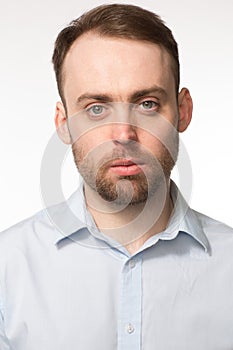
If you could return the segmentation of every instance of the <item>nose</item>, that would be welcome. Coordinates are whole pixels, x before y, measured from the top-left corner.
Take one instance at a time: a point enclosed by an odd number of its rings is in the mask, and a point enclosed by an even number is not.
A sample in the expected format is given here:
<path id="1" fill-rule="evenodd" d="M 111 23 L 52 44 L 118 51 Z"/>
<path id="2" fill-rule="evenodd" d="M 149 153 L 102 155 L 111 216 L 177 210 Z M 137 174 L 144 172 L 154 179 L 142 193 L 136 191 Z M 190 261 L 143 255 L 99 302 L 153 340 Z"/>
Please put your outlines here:
<path id="1" fill-rule="evenodd" d="M 113 124 L 112 125 L 112 139 L 114 143 L 126 144 L 138 140 L 137 131 L 136 125 L 133 122 L 133 117 L 131 111 L 127 108 L 126 107 L 118 106 L 118 112 L 115 119 Z"/>
<path id="2" fill-rule="evenodd" d="M 114 143 L 118 143 L 125 144 L 129 143 L 133 141 L 137 141 L 137 134 L 135 126 L 134 126 L 129 123 L 114 123 L 112 126 L 112 139 Z"/>

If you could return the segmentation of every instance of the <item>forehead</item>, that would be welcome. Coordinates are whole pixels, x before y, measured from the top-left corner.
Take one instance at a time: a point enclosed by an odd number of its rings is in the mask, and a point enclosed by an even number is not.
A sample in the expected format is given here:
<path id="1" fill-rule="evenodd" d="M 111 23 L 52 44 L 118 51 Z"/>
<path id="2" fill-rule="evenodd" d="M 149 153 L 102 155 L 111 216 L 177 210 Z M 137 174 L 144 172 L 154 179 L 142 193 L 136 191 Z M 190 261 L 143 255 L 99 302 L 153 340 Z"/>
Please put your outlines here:
<path id="1" fill-rule="evenodd" d="M 171 57 L 163 47 L 152 43 L 128 39 L 116 38 L 103 36 L 93 33 L 86 33 L 77 39 L 72 46 L 66 56 L 63 67 L 63 83 L 65 95 L 70 94 L 72 89 L 77 91 L 82 90 L 94 89 L 113 90 L 118 90 L 118 93 L 129 90 L 132 85 L 136 88 L 146 88 L 146 84 L 150 85 L 157 84 L 163 88 L 174 87 L 174 80 L 171 65 Z"/>

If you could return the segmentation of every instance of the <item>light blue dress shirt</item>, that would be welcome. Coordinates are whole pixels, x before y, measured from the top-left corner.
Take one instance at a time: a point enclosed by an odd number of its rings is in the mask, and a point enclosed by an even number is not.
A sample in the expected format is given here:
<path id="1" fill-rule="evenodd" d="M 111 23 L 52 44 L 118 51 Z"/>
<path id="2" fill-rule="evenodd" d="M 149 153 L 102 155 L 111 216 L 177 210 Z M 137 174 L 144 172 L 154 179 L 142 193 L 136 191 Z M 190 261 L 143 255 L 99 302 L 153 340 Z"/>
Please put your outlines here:
<path id="1" fill-rule="evenodd" d="M 0 350 L 7 350 L 233 350 L 233 230 L 225 225 L 190 209 L 173 183 L 172 185 L 172 198 L 176 201 L 174 211 L 166 230 L 148 239 L 136 254 L 131 256 L 126 249 L 117 245 L 98 231 L 87 209 L 81 188 L 65 203 L 43 211 L 5 231 L 0 234 Z"/>

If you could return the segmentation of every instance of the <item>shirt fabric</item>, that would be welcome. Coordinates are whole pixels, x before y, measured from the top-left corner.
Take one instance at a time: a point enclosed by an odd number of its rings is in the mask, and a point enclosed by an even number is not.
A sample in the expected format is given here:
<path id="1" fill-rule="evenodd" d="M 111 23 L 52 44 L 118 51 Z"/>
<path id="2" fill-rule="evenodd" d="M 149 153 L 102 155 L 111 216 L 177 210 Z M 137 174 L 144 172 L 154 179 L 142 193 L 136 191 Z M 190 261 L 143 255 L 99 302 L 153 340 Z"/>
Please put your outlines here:
<path id="1" fill-rule="evenodd" d="M 172 182 L 171 193 L 175 205 L 172 216 L 166 230 L 153 236 L 135 254 L 130 255 L 126 249 L 104 235 L 99 231 L 86 207 L 82 187 L 66 202 L 44 210 L 0 234 L 0 350 L 174 350 L 233 350 L 233 229 L 189 208 L 176 186 Z"/>

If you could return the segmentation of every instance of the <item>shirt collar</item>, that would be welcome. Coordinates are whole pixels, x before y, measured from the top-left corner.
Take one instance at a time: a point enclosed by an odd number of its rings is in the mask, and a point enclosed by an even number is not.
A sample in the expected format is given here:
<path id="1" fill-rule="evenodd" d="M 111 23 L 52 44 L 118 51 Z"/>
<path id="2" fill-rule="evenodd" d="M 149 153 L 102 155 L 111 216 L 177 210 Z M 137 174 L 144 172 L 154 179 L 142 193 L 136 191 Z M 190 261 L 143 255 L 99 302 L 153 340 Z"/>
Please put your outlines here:
<path id="1" fill-rule="evenodd" d="M 57 205 L 49 207 L 45 209 L 47 215 L 56 232 L 56 238 L 54 242 L 56 244 L 65 238 L 66 238 L 79 231 L 84 228 L 87 228 L 91 225 L 93 225 L 87 217 L 87 210 L 83 190 L 83 183 L 81 183 L 78 189 L 65 201 Z"/>
<path id="2" fill-rule="evenodd" d="M 93 219 L 86 206 L 83 189 L 83 181 L 77 191 L 73 193 L 71 197 L 66 201 L 58 205 L 45 209 L 57 233 L 57 236 L 54 243 L 57 244 L 62 240 L 85 228 L 89 229 L 89 231 L 94 231 L 98 232 L 98 229 L 95 224 Z M 184 232 L 189 235 L 199 243 L 204 248 L 206 252 L 210 253 L 210 244 L 204 232 L 201 224 L 195 212 L 189 206 L 174 182 L 171 179 L 170 194 L 174 204 L 174 209 L 166 229 L 162 232 L 156 235 L 156 242 L 158 239 L 165 240 L 170 240 L 175 238 L 180 232 Z"/>
<path id="3" fill-rule="evenodd" d="M 201 245 L 202 245 L 206 252 L 210 253 L 210 245 L 208 240 L 205 234 L 201 223 L 196 212 L 189 207 L 188 204 L 182 195 L 175 183 L 171 179 L 170 193 L 174 206 L 172 215 L 165 231 L 164 232 L 164 236 L 176 236 L 180 232 L 184 232 L 192 237 Z"/>

